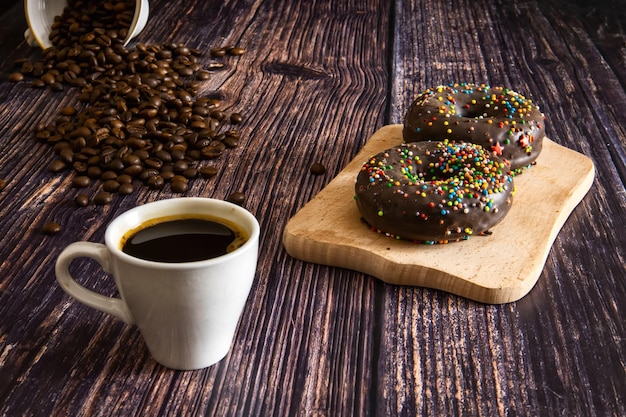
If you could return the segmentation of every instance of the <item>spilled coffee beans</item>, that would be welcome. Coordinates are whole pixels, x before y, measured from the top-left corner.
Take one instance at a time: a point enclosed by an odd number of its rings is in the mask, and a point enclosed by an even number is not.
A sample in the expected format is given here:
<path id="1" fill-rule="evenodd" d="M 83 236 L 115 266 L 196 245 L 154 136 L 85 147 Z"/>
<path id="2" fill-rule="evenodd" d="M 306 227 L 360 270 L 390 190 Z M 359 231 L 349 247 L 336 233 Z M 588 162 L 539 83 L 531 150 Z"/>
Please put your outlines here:
<path id="1" fill-rule="evenodd" d="M 44 57 L 38 61 L 20 60 L 16 62 L 17 71 L 10 75 L 10 81 L 19 82 L 26 77 L 32 78 L 32 87 L 60 90 L 65 86 L 79 89 L 80 105 L 63 107 L 54 122 L 39 124 L 35 130 L 36 139 L 49 143 L 57 157 L 47 168 L 54 174 L 69 170 L 76 173 L 71 185 L 76 188 L 99 187 L 91 202 L 97 205 L 109 204 L 115 195 L 127 195 L 134 192 L 136 183 L 155 191 L 168 187 L 172 193 L 185 193 L 189 187 L 188 181 L 199 177 L 210 178 L 217 174 L 215 167 L 203 166 L 203 161 L 220 158 L 226 151 L 239 145 L 240 132 L 228 127 L 244 122 L 241 113 L 226 114 L 221 108 L 221 93 L 213 92 L 211 96 L 201 96 L 202 82 L 210 79 L 211 72 L 224 68 L 225 63 L 214 59 L 245 54 L 245 48 L 234 46 L 210 49 L 210 62 L 203 63 L 203 51 L 180 44 L 171 43 L 137 44 L 129 49 L 122 44 L 133 17 L 135 1 L 100 2 L 93 0 L 69 0 L 62 14 L 55 19 L 50 36 L 53 46 L 43 51 Z M 74 200 L 77 207 L 90 204 L 85 192 Z M 186 181 L 172 181 L 182 176 Z"/>

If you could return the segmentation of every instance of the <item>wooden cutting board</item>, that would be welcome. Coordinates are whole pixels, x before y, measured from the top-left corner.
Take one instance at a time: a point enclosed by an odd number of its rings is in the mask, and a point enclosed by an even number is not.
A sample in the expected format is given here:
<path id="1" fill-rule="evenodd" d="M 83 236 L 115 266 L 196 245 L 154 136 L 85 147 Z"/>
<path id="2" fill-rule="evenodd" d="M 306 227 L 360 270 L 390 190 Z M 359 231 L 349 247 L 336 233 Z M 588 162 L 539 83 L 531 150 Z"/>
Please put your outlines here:
<path id="1" fill-rule="evenodd" d="M 442 290 L 480 302 L 497 304 L 515 301 L 526 295 L 538 280 L 553 242 L 565 221 L 590 188 L 594 177 L 594 164 L 588 157 L 557 144 L 545 138 L 542 151 L 535 166 L 515 178 L 516 193 L 512 207 L 503 221 L 494 227 L 490 236 L 472 236 L 469 240 L 440 245 L 426 245 L 397 240 L 371 231 L 361 220 L 359 212 L 353 199 L 355 179 L 362 165 L 370 156 L 402 143 L 402 125 L 389 125 L 378 130 L 369 140 L 361 151 L 325 188 L 290 219 L 283 233 L 283 244 L 290 255 L 303 261 L 345 268 L 369 274 L 391 284 L 420 286 Z"/>

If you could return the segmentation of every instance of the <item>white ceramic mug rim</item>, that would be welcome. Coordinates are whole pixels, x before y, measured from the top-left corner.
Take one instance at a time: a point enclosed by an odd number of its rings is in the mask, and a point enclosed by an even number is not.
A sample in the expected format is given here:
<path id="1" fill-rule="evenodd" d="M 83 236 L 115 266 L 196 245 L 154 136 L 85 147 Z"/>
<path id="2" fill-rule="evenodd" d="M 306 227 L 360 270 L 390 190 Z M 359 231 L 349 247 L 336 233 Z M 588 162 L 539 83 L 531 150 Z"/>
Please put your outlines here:
<path id="1" fill-rule="evenodd" d="M 245 208 L 223 200 L 201 197 L 181 197 L 151 202 L 132 208 L 116 217 L 107 227 L 105 234 L 105 245 L 113 254 L 126 262 L 140 266 L 171 270 L 183 270 L 200 268 L 227 262 L 232 258 L 238 256 L 257 242 L 260 234 L 260 227 L 256 218 Z M 199 261 L 176 263 L 160 262 L 141 259 L 124 253 L 119 247 L 120 238 L 130 229 L 126 228 L 121 234 L 117 230 L 120 223 L 124 223 L 127 218 L 145 210 L 147 206 L 153 207 L 168 206 L 178 202 L 185 204 L 196 202 L 214 204 L 230 208 L 246 219 L 249 226 L 238 224 L 246 229 L 249 234 L 248 238 L 244 244 L 232 252 L 217 257 Z M 168 216 L 167 211 L 155 216 L 150 216 L 143 218 L 140 224 L 154 218 Z M 188 214 L 201 214 L 196 210 Z M 225 216 L 216 215 L 217 219 Z"/>

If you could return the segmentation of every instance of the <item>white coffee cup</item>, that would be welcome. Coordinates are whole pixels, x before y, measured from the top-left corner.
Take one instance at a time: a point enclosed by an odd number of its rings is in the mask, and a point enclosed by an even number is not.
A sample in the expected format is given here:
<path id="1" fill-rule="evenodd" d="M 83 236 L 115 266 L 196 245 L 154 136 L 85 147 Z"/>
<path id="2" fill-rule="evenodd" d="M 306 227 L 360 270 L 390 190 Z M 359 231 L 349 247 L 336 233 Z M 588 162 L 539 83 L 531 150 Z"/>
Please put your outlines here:
<path id="1" fill-rule="evenodd" d="M 104 243 L 74 242 L 63 250 L 56 263 L 56 278 L 66 293 L 86 305 L 110 314 L 129 324 L 137 325 L 154 359 L 166 367 L 182 370 L 202 369 L 220 361 L 228 352 L 252 285 L 256 270 L 260 229 L 256 218 L 242 207 L 222 200 L 189 197 L 163 200 L 135 207 L 114 219 L 106 229 Z M 210 216 L 238 226 L 247 236 L 246 242 L 235 250 L 219 257 L 186 263 L 170 263 L 149 261 L 131 256 L 121 250 L 121 242 L 128 232 L 153 219 L 190 214 L 201 217 Z M 100 264 L 103 270 L 112 274 L 121 298 L 108 297 L 86 288 L 74 280 L 69 271 L 71 260 L 84 257 L 92 258 Z"/>

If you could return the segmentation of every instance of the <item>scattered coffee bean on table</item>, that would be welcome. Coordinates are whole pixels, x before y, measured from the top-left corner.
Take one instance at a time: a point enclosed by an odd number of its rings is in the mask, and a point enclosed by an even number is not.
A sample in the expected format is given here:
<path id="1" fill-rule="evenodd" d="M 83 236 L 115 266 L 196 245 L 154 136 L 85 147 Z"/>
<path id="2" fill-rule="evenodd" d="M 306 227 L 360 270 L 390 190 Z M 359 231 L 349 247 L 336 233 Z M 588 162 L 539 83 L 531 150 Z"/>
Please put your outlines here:
<path id="1" fill-rule="evenodd" d="M 24 76 L 22 73 L 18 72 L 14 72 L 9 75 L 9 81 L 14 82 L 20 82 L 24 80 Z"/>
<path id="2" fill-rule="evenodd" d="M 246 197 L 244 193 L 238 192 L 233 192 L 235 193 L 231 193 L 227 198 L 227 201 L 241 206 L 245 203 Z"/>
<path id="3" fill-rule="evenodd" d="M 54 222 L 47 222 L 43 225 L 42 230 L 43 234 L 52 235 L 59 233 L 61 231 L 61 227 L 58 223 Z"/>
<path id="4" fill-rule="evenodd" d="M 89 205 L 89 197 L 85 194 L 79 194 L 74 198 L 74 202 L 76 206 L 80 207 L 84 207 L 88 205 Z"/>
<path id="5" fill-rule="evenodd" d="M 171 188 L 172 192 L 177 193 L 183 193 L 187 191 L 188 189 L 188 183 L 185 181 L 172 181 L 171 184 Z"/>
<path id="6" fill-rule="evenodd" d="M 72 179 L 72 183 L 73 187 L 77 188 L 81 188 L 88 187 L 91 182 L 91 180 L 88 176 L 81 175 L 77 176 L 76 176 Z"/>
<path id="7" fill-rule="evenodd" d="M 213 166 L 204 166 L 199 169 L 199 171 L 200 175 L 204 178 L 211 178 L 218 174 L 218 169 Z"/>
<path id="8" fill-rule="evenodd" d="M 238 47 L 234 46 L 236 47 L 231 47 L 227 49 L 227 51 L 230 55 L 237 56 L 242 55 L 245 53 L 245 49 L 240 47 Z"/>
<path id="9" fill-rule="evenodd" d="M 316 175 L 321 175 L 325 173 L 326 169 L 324 165 L 320 163 L 314 163 L 310 166 L 310 170 L 311 174 Z"/>
<path id="10" fill-rule="evenodd" d="M 20 81 L 27 77 L 34 78 L 31 87 L 47 87 L 54 91 L 68 87 L 78 89 L 81 105 L 64 107 L 52 123 L 40 123 L 35 129 L 35 138 L 50 144 L 58 157 L 49 164 L 49 172 L 58 173 L 70 170 L 76 174 L 71 185 L 82 188 L 96 186 L 100 188 L 92 201 L 98 205 L 109 204 L 115 195 L 132 194 L 136 183 L 158 191 L 178 173 L 188 179 L 214 177 L 218 170 L 203 166 L 203 161 L 221 158 L 226 150 L 239 146 L 240 132 L 228 127 L 242 123 L 244 117 L 238 112 L 227 115 L 221 107 L 221 93 L 213 91 L 210 98 L 201 96 L 202 82 L 210 79 L 211 72 L 224 68 L 224 64 L 214 59 L 245 54 L 245 49 L 236 45 L 210 49 L 211 61 L 203 64 L 203 51 L 180 44 L 171 43 L 137 44 L 128 48 L 123 43 L 133 17 L 135 1 L 127 0 L 107 3 L 91 0 L 69 0 L 61 16 L 56 17 L 51 29 L 50 40 L 53 46 L 43 51 L 43 59 L 35 62 L 25 59 L 15 62 L 18 71 L 10 75 L 11 81 Z M 188 188 L 188 183 L 170 184 L 171 192 L 184 193 Z"/>

